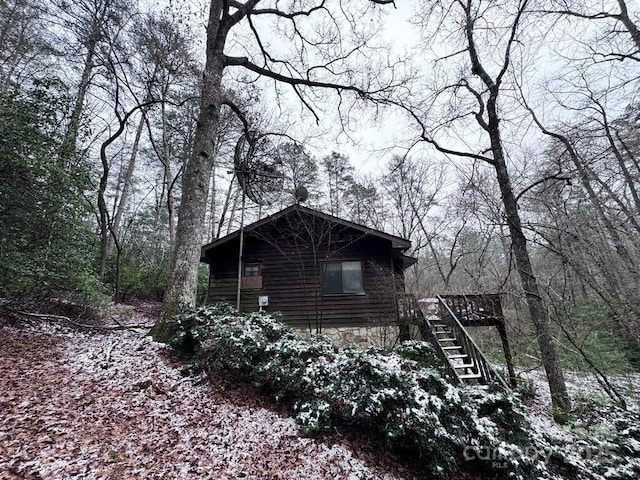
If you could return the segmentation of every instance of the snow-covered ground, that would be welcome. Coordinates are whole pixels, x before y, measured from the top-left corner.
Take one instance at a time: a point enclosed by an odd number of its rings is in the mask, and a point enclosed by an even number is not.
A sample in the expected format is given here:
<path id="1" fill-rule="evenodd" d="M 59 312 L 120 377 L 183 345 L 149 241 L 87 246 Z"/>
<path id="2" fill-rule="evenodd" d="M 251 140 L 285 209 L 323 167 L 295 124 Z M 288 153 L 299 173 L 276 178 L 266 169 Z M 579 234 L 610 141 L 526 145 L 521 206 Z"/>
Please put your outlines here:
<path id="1" fill-rule="evenodd" d="M 626 403 L 626 410 L 622 409 L 606 392 L 593 374 L 570 372 L 565 372 L 566 382 L 574 410 L 567 424 L 561 425 L 552 420 L 551 399 L 543 370 L 535 370 L 522 375 L 524 379 L 531 381 L 535 390 L 535 396 L 525 399 L 528 418 L 537 434 L 562 454 L 568 464 L 580 465 L 583 470 L 590 473 L 589 478 L 622 478 L 637 479 L 640 468 L 640 373 L 631 373 L 624 375 L 609 376 L 608 380 L 622 396 Z"/>
<path id="2" fill-rule="evenodd" d="M 141 331 L 121 331 L 105 334 L 84 334 L 42 324 L 36 330 L 0 326 L 0 479 L 237 479 L 400 479 L 398 471 L 390 473 L 387 465 L 381 467 L 376 458 L 358 458 L 348 445 L 333 444 L 302 437 L 293 420 L 273 409 L 263 408 L 259 397 L 239 399 L 206 382 L 195 386 L 191 377 L 182 377 L 162 345 L 155 343 Z"/>
<path id="3" fill-rule="evenodd" d="M 0 317 L 0 480 L 11 479 L 301 479 L 414 479 L 416 475 L 379 450 L 337 435 L 325 440 L 305 438 L 285 409 L 274 406 L 267 398 L 228 377 L 196 383 L 194 378 L 180 375 L 181 364 L 169 355 L 165 346 L 151 341 L 144 329 L 89 333 L 38 320 L 20 328 L 3 324 Z M 630 467 L 640 459 L 639 393 L 640 373 L 613 379 L 629 404 L 626 412 L 613 406 L 592 376 L 568 374 L 568 386 L 579 412 L 566 427 L 557 425 L 551 417 L 550 401 L 543 373 L 536 371 L 526 374 L 535 387 L 536 396 L 525 400 L 527 414 L 544 445 L 552 445 L 569 463 L 580 464 L 582 472 L 591 472 L 586 478 L 626 478 L 636 477 Z M 124 318 L 120 311 L 119 321 L 139 324 L 149 319 L 142 314 Z"/>

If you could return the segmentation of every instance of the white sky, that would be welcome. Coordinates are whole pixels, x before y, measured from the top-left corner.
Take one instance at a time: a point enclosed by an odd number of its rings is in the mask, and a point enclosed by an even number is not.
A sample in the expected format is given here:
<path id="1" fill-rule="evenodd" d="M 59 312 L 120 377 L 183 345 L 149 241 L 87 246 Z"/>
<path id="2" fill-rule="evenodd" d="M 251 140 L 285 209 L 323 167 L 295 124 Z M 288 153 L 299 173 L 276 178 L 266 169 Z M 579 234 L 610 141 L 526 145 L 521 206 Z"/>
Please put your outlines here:
<path id="1" fill-rule="evenodd" d="M 377 173 L 393 153 L 404 153 L 415 133 L 412 125 L 408 124 L 403 116 L 387 110 L 374 119 L 358 113 L 354 122 L 350 122 L 348 132 L 342 132 L 335 117 L 329 113 L 321 115 L 319 126 L 302 108 L 289 87 L 285 87 L 288 96 L 293 98 L 285 110 L 290 119 L 296 119 L 289 131 L 295 137 L 303 141 L 309 151 L 320 158 L 334 150 L 348 155 L 357 171 L 361 173 Z M 555 50 L 550 46 L 563 39 L 555 35 L 548 38 L 548 45 L 535 52 L 526 52 L 532 62 L 525 73 L 532 100 L 538 109 L 550 122 L 567 117 L 567 111 L 558 107 L 557 101 L 540 87 L 551 78 L 566 80 L 567 66 L 560 56 L 568 52 Z M 410 22 L 417 2 L 409 0 L 396 0 L 396 9 L 391 6 L 383 7 L 385 14 L 382 34 L 392 43 L 394 52 L 402 52 L 418 45 L 418 34 Z M 505 141 L 535 149 L 540 147 L 540 134 L 533 128 L 526 129 L 528 124 L 522 113 L 514 110 L 513 117 L 517 121 L 525 120 L 519 127 L 518 137 L 510 137 Z M 204 42 L 204 26 L 208 6 L 205 0 L 186 0 L 177 5 L 178 9 L 187 7 L 189 21 L 198 25 Z M 463 132 L 457 137 L 450 135 L 444 138 L 453 146 L 459 145 L 463 150 L 470 147 L 463 142 L 475 147 L 473 136 Z M 599 28 L 601 24 L 572 20 L 577 35 L 584 36 L 586 28 Z M 608 100 L 612 104 L 622 105 L 632 99 L 630 92 L 623 90 Z M 426 52 L 420 66 L 426 79 L 434 65 Z M 577 45 L 571 38 L 567 38 L 567 48 L 577 49 L 571 54 L 588 49 L 588 45 Z M 431 149 L 423 146 L 411 151 L 417 153 L 421 148 L 434 160 L 443 158 Z M 272 92 L 265 88 L 264 98 L 273 100 Z M 640 5 L 629 0 L 629 7 L 638 11 Z M 545 25 L 540 25 L 538 34 L 545 35 Z M 452 45 L 444 44 L 442 50 L 452 49 Z M 201 53 L 204 49 L 203 45 L 198 48 Z M 462 166 L 467 160 L 461 160 Z"/>

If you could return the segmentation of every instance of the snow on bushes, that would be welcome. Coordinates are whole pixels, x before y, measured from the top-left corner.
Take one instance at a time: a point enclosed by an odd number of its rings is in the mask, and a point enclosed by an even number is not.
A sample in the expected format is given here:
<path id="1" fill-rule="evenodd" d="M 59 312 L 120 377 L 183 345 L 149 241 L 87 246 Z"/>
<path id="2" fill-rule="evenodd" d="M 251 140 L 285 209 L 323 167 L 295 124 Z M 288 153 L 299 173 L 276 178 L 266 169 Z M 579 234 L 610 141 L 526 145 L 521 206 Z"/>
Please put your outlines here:
<path id="1" fill-rule="evenodd" d="M 532 443 L 524 417 L 509 394 L 501 391 L 459 389 L 448 382 L 441 374 L 435 354 L 430 345 L 422 342 L 406 342 L 391 353 L 374 347 L 364 351 L 355 347 L 336 348 L 326 337 L 318 336 L 310 340 L 303 340 L 284 324 L 271 316 L 261 313 L 238 315 L 229 305 L 205 306 L 197 311 L 173 318 L 177 332 L 170 345 L 179 352 L 197 356 L 200 364 L 211 373 L 220 368 L 235 371 L 258 386 L 272 392 L 277 400 L 287 402 L 294 407 L 297 422 L 310 434 L 334 425 L 348 425 L 377 432 L 397 452 L 410 455 L 434 473 L 453 472 L 463 464 L 489 470 L 495 467 L 512 478 L 543 477 L 548 473 L 541 458 L 526 455 L 526 446 Z M 496 458 L 485 458 L 480 451 L 495 452 Z"/>

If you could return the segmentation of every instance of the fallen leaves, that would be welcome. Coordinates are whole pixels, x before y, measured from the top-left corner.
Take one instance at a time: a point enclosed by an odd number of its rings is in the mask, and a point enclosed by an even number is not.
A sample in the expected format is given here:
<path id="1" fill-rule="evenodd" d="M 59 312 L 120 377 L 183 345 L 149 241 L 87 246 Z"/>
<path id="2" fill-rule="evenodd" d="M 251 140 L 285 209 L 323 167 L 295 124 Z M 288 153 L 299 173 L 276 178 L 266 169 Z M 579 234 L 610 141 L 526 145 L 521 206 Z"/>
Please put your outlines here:
<path id="1" fill-rule="evenodd" d="M 295 478 L 318 479 L 402 478 L 356 457 L 349 447 L 336 443 L 331 445 L 301 436 L 293 420 L 279 411 L 261 406 L 261 400 L 248 400 L 252 394 L 248 389 L 229 387 L 229 379 L 220 379 L 223 386 L 205 383 L 194 386 L 192 379 L 182 377 L 163 347 L 141 333 L 128 330 L 87 334 L 59 328 L 22 329 L 0 326 L 0 479 L 119 479 L 137 478 L 160 479 L 288 479 Z"/>

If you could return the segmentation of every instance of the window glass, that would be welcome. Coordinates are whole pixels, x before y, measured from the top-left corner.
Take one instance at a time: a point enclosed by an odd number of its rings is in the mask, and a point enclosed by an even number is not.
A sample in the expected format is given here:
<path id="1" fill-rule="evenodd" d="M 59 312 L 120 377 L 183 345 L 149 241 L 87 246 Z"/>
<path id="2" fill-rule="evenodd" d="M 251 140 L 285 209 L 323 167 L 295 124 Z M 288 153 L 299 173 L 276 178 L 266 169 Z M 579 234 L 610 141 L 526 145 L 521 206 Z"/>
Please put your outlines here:
<path id="1" fill-rule="evenodd" d="M 247 277 L 251 277 L 260 276 L 260 265 L 258 264 L 245 264 L 243 276 Z"/>
<path id="2" fill-rule="evenodd" d="M 361 265 L 361 261 L 349 261 L 347 262 L 342 262 L 342 287 L 344 293 L 359 293 L 363 291 L 363 283 Z"/>
<path id="3" fill-rule="evenodd" d="M 342 293 L 342 274 L 341 263 L 325 263 L 324 289 L 324 293 L 331 294 Z"/>
<path id="4" fill-rule="evenodd" d="M 333 262 L 325 264 L 324 277 L 324 290 L 324 294 L 363 293 L 362 265 L 360 261 L 346 261 L 344 262 Z"/>

